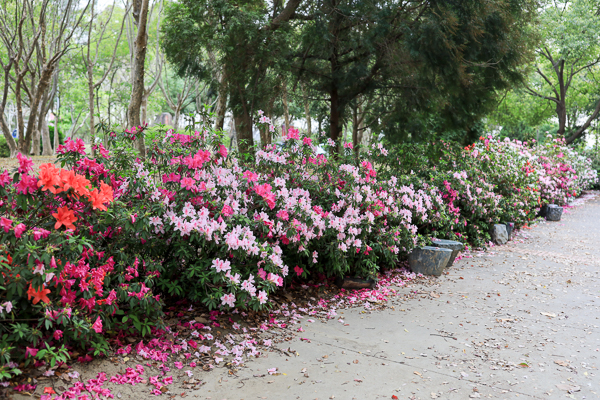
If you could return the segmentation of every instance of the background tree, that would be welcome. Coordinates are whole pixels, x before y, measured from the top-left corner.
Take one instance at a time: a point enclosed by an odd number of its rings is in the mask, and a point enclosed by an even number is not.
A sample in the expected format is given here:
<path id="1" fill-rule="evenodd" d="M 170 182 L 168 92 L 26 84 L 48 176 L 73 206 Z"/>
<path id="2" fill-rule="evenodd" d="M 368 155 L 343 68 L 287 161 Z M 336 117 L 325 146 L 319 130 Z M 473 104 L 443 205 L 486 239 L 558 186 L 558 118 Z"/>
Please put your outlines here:
<path id="1" fill-rule="evenodd" d="M 149 0 L 133 0 L 133 17 L 137 30 L 136 38 L 133 44 L 132 83 L 132 88 L 131 97 L 127 112 L 129 127 L 136 127 L 140 125 L 140 112 L 145 88 L 144 84 L 145 66 L 148 37 L 147 28 L 148 22 Z M 136 142 L 137 149 L 144 157 L 145 153 L 145 144 L 142 136 L 138 135 Z"/>
<path id="2" fill-rule="evenodd" d="M 229 0 L 184 0 L 170 5 L 167 9 L 166 23 L 164 27 L 163 48 L 169 61 L 176 65 L 181 74 L 192 74 L 201 79 L 212 79 L 220 74 L 222 80 L 227 82 L 219 82 L 219 89 L 228 89 L 229 107 L 232 111 L 240 152 L 250 152 L 254 144 L 253 135 L 253 115 L 259 108 L 263 108 L 268 98 L 274 94 L 272 90 L 276 79 L 274 72 L 277 63 L 285 59 L 288 43 L 290 26 L 289 22 L 302 0 L 288 0 L 284 7 L 281 1 L 267 2 L 252 0 L 241 3 Z M 211 54 L 215 61 L 211 62 Z"/>
<path id="3" fill-rule="evenodd" d="M 83 50 L 82 57 L 86 72 L 87 78 L 88 97 L 90 138 L 91 142 L 95 143 L 95 123 L 94 119 L 95 113 L 94 101 L 95 97 L 95 92 L 103 83 L 112 71 L 117 54 L 121 37 L 124 29 L 126 19 L 129 13 L 130 7 L 126 9 L 124 14 L 121 18 L 121 23 L 118 33 L 112 49 L 112 53 L 109 53 L 100 77 L 95 78 L 94 73 L 99 63 L 99 58 L 102 54 L 102 50 L 106 50 L 104 41 L 107 35 L 114 33 L 107 30 L 113 17 L 116 5 L 114 4 L 104 12 L 103 19 L 96 9 L 97 0 L 91 0 L 90 11 L 90 22 L 88 26 L 87 43 Z"/>
<path id="4" fill-rule="evenodd" d="M 572 88 L 577 82 L 588 81 L 593 78 L 594 67 L 600 63 L 600 18 L 598 17 L 599 5 L 597 1 L 587 0 L 576 0 L 574 1 L 548 1 L 543 3 L 541 17 L 540 32 L 543 39 L 536 52 L 536 62 L 533 68 L 537 77 L 525 84 L 526 91 L 532 95 L 553 103 L 558 121 L 558 136 L 565 136 L 567 143 L 571 143 L 583 134 L 593 120 L 597 118 L 600 113 L 600 96 L 595 96 L 592 109 L 585 120 L 581 125 L 577 124 L 577 119 L 572 119 L 569 125 L 569 98 L 573 92 Z"/>
<path id="5" fill-rule="evenodd" d="M 376 123 L 389 140 L 409 139 L 412 133 L 403 128 L 420 113 L 424 114 L 417 132 L 430 133 L 432 118 L 437 119 L 436 125 L 446 130 L 471 127 L 489 111 L 497 97 L 497 90 L 507 87 L 521 76 L 517 70 L 527 59 L 527 43 L 530 39 L 520 27 L 526 25 L 534 3 L 527 1 L 495 1 L 483 3 L 476 1 L 449 2 L 437 1 L 412 1 L 399 4 L 391 1 L 359 1 L 323 0 L 310 2 L 302 11 L 299 45 L 294 54 L 293 72 L 329 103 L 329 120 L 330 138 L 336 141 L 340 138 L 343 126 L 349 118 L 347 114 L 359 96 L 373 96 L 371 118 L 364 121 L 367 125 Z"/>
<path id="6" fill-rule="evenodd" d="M 6 87 L 10 84 L 15 100 L 17 110 L 19 143 L 16 150 L 28 155 L 34 133 L 38 128 L 39 118 L 45 118 L 47 93 L 51 88 L 51 81 L 62 58 L 74 45 L 74 36 L 77 32 L 90 1 L 84 2 L 82 7 L 79 1 L 71 0 L 60 1 L 56 0 L 44 0 L 40 2 L 25 0 L 15 2 L 3 0 L 0 9 L 0 39 L 7 50 L 7 59 L 1 60 L 5 75 L 5 89 L 3 93 L 7 95 Z M 23 106 L 27 106 L 29 110 L 27 126 L 25 127 L 23 115 Z M 6 124 L 1 122 L 3 133 L 9 143 Z M 4 107 L 6 103 L 4 99 L 0 104 Z M 2 107 L 0 114 L 5 113 Z"/>

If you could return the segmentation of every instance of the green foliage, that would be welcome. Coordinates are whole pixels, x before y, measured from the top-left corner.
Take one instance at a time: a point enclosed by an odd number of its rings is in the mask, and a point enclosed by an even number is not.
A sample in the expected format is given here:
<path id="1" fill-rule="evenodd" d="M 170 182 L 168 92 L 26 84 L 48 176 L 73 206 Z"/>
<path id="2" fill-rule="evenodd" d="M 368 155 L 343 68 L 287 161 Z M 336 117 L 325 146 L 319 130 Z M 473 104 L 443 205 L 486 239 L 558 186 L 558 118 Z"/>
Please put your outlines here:
<path id="1" fill-rule="evenodd" d="M 0 158 L 5 158 L 10 156 L 10 149 L 7 142 L 3 135 L 0 135 Z"/>

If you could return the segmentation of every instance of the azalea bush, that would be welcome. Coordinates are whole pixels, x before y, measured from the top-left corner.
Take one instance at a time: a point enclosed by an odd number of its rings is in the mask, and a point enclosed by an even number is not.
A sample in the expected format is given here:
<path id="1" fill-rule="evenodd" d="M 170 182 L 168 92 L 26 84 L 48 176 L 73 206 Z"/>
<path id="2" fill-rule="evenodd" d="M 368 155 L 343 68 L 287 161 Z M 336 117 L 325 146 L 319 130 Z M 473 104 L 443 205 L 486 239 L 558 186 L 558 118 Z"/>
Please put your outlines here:
<path id="1" fill-rule="evenodd" d="M 597 172 L 591 168 L 591 162 L 574 151 L 556 141 L 544 147 L 509 139 L 500 140 L 488 136 L 465 148 L 442 142 L 423 144 L 412 144 L 396 146 L 390 159 L 380 161 L 384 171 L 411 180 L 416 187 L 433 185 L 441 191 L 450 217 L 442 219 L 443 223 L 433 226 L 418 224 L 420 232 L 429 235 L 468 242 L 476 246 L 483 246 L 490 241 L 489 230 L 494 223 L 514 222 L 518 228 L 534 218 L 541 205 L 550 202 L 563 204 L 597 182 Z"/>
<path id="2" fill-rule="evenodd" d="M 113 223 L 121 219 L 113 191 L 114 177 L 105 170 L 102 165 L 84 158 L 75 162 L 68 168 L 59 168 L 52 164 L 41 165 L 39 174 L 32 174 L 32 161 L 20 155 L 18 172 L 12 176 L 5 170 L 0 175 L 0 316 L 3 320 L 0 343 L 0 353 L 4 366 L 0 367 L 0 372 L 4 377 L 19 372 L 14 361 L 30 364 L 54 366 L 58 362 L 63 362 L 77 350 L 101 354 L 109 350 L 104 331 L 114 328 L 117 316 L 124 314 L 124 308 L 130 313 L 154 317 L 160 310 L 158 300 L 150 297 L 138 270 L 147 266 L 135 259 L 135 254 L 118 250 L 111 238 L 124 228 Z M 72 154 L 83 154 L 83 142 L 67 141 L 66 146 L 59 147 L 59 153 Z M 155 302 L 154 313 L 150 304 Z"/>
<path id="3" fill-rule="evenodd" d="M 597 171 L 592 168 L 592 162 L 589 158 L 585 157 L 566 145 L 563 139 L 552 139 L 536 148 L 535 152 L 538 157 L 537 161 L 540 167 L 541 200 L 545 204 L 552 204 L 563 205 L 567 203 L 572 199 L 580 195 L 583 190 L 592 186 L 598 181 Z"/>
<path id="4" fill-rule="evenodd" d="M 318 153 L 318 148 L 309 137 L 300 138 L 298 130 L 291 129 L 282 148 L 270 147 L 257 151 L 255 158 L 249 161 L 228 153 L 219 136 L 208 130 L 183 135 L 170 132 L 152 142 L 145 160 L 138 159 L 127 165 L 133 141 L 132 135 L 112 134 L 111 150 L 116 156 L 110 161 L 111 171 L 125 180 L 119 189 L 136 227 L 136 235 L 131 235 L 126 247 L 140 252 L 143 259 L 158 260 L 161 266 L 156 285 L 163 293 L 202 302 L 210 308 L 225 307 L 263 308 L 268 305 L 268 296 L 292 278 L 305 279 L 350 274 L 374 278 L 382 265 L 393 266 L 420 241 L 415 223 L 440 219 L 440 208 L 445 208 L 441 193 L 434 186 L 422 191 L 400 183 L 399 179 L 378 180 L 372 162 L 364 160 L 357 164 L 352 149 L 348 148 L 335 159 Z M 330 148 L 336 143 L 325 142 Z"/>
<path id="5" fill-rule="evenodd" d="M 213 310 L 239 308 L 258 310 L 269 308 L 271 295 L 294 280 L 317 281 L 347 275 L 375 278 L 383 268 L 393 268 L 417 246 L 428 244 L 432 237 L 455 239 L 478 246 L 488 242 L 490 225 L 500 222 L 515 222 L 519 227 L 533 218 L 542 202 L 564 202 L 598 180 L 589 163 L 559 142 L 539 148 L 523 143 L 486 137 L 464 149 L 443 142 L 401 146 L 388 150 L 379 142 L 357 154 L 350 143 L 335 143 L 323 136 L 310 139 L 291 127 L 280 144 L 257 149 L 254 155 L 229 153 L 219 133 L 206 129 L 177 133 L 156 129 L 147 137 L 148 153 L 141 159 L 133 148 L 136 138 L 147 135 L 145 125 L 109 134 L 107 146 L 93 145 L 94 157 L 86 153 L 82 140 L 68 140 L 58 150 L 58 165 L 45 164 L 33 175 L 31 161 L 20 155 L 18 172 L 11 176 L 6 170 L 0 174 L 0 316 L 3 320 L 0 347 L 0 374 L 6 377 L 19 372 L 17 363 L 54 366 L 79 350 L 97 355 L 108 352 L 109 340 L 118 345 L 129 334 L 148 335 L 160 328 L 164 299 L 188 298 Z M 263 116 L 264 129 L 269 129 L 270 121 Z"/>

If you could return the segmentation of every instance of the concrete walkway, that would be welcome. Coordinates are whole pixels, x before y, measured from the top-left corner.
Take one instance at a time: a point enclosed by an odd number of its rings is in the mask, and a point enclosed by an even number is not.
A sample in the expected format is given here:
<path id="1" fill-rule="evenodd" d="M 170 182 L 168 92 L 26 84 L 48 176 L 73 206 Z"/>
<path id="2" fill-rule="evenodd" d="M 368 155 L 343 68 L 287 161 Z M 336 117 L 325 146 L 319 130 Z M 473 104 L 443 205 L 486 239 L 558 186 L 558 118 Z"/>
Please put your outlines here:
<path id="1" fill-rule="evenodd" d="M 307 330 L 301 335 L 311 341 L 292 340 L 288 354 L 274 351 L 250 362 L 234 376 L 225 369 L 218 369 L 199 378 L 207 382 L 200 390 L 186 392 L 185 397 L 208 399 L 382 399 L 553 398 L 600 399 L 600 329 L 600 199 L 596 197 L 584 205 L 567 211 L 560 222 L 543 222 L 524 232 L 528 237 L 491 250 L 483 255 L 458 261 L 445 276 L 426 284 L 398 289 L 406 294 L 417 291 L 417 295 L 392 300 L 391 308 L 381 312 L 368 312 L 359 308 L 343 311 L 344 324 L 334 320 L 302 325 Z M 279 375 L 268 375 L 269 368 L 278 368 Z"/>

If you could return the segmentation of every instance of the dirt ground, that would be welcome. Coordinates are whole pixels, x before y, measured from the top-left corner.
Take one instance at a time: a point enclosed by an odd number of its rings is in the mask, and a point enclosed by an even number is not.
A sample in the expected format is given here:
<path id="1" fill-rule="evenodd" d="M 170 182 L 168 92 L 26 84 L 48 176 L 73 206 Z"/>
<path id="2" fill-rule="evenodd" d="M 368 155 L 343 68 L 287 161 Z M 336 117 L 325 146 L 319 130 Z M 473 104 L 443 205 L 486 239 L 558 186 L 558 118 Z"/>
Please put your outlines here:
<path id="1" fill-rule="evenodd" d="M 11 173 L 13 169 L 16 171 L 19 165 L 17 158 L 4 158 L 3 156 L 0 160 L 0 172 L 2 172 L 7 168 Z M 33 160 L 34 166 L 34 171 L 38 171 L 40 165 L 48 163 L 53 163 L 57 160 L 55 156 L 33 156 L 29 157 Z"/>

